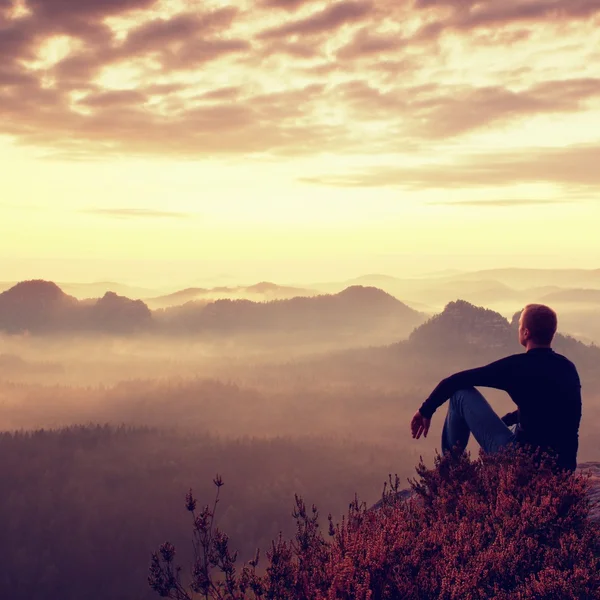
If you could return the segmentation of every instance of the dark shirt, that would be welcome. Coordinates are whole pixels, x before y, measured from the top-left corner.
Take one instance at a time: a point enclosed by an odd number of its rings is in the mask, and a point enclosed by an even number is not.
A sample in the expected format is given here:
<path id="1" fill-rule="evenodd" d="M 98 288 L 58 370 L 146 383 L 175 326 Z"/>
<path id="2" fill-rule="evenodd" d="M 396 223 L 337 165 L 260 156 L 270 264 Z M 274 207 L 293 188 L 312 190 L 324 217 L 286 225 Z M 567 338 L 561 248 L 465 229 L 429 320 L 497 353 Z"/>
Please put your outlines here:
<path id="1" fill-rule="evenodd" d="M 478 386 L 500 389 L 508 393 L 519 409 L 501 419 L 508 425 L 518 423 L 515 441 L 547 450 L 554 450 L 558 456 L 557 462 L 560 467 L 572 470 L 576 468 L 578 437 L 582 408 L 580 380 L 575 365 L 565 357 L 548 348 L 537 348 L 501 359 L 486 366 L 457 373 L 441 381 L 419 410 L 428 419 L 451 396 L 460 389 Z"/>

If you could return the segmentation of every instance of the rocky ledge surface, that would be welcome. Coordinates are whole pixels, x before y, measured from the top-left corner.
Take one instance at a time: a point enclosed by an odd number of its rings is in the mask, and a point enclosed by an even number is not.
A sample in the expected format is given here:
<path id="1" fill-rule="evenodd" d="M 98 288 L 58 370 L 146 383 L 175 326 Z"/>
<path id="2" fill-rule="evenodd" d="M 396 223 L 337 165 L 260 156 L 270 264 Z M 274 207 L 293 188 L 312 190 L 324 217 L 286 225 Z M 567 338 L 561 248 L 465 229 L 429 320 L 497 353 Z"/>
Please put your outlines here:
<path id="1" fill-rule="evenodd" d="M 578 465 L 578 471 L 585 473 L 589 472 L 592 476 L 591 481 L 590 498 L 592 502 L 591 518 L 596 521 L 600 522 L 600 462 L 586 462 Z"/>
<path id="2" fill-rule="evenodd" d="M 600 462 L 586 462 L 578 464 L 577 472 L 586 473 L 591 473 L 591 478 L 590 499 L 592 503 L 590 518 L 595 521 L 600 522 Z M 401 498 L 406 499 L 410 498 L 413 494 L 412 489 L 403 489 L 398 494 Z M 376 510 L 382 507 L 382 500 L 373 505 L 370 510 Z"/>

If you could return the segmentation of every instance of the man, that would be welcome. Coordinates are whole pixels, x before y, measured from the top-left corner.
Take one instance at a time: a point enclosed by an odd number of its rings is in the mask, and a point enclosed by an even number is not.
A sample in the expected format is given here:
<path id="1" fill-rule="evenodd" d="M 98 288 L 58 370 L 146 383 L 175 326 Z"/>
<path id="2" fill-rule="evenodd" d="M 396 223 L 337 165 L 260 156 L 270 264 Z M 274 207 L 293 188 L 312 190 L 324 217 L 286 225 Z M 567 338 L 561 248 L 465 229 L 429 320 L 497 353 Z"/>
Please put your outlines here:
<path id="1" fill-rule="evenodd" d="M 577 465 L 578 433 L 581 417 L 581 384 L 576 368 L 569 360 L 552 349 L 551 344 L 557 328 L 557 315 L 552 309 L 544 305 L 530 304 L 522 312 L 519 322 L 519 342 L 526 348 L 526 352 L 507 357 L 483 367 L 459 372 L 441 381 L 411 420 L 412 438 L 427 437 L 433 413 L 449 398 L 450 402 L 442 434 L 442 452 L 462 453 L 466 447 L 471 433 L 485 452 L 492 453 L 514 442 L 525 444 L 556 454 L 557 467 L 574 471 Z M 475 386 L 489 387 L 506 391 L 518 407 L 517 411 L 500 418 Z"/>

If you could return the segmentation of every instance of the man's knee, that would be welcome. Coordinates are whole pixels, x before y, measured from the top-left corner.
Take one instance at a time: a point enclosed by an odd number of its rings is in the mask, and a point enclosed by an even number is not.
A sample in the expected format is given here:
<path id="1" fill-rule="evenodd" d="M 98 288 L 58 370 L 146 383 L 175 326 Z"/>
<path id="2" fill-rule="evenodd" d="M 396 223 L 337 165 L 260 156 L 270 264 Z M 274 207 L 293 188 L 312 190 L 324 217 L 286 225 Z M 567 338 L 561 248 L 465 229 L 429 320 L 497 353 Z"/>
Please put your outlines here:
<path id="1" fill-rule="evenodd" d="M 470 396 L 478 395 L 480 393 L 473 387 L 468 388 L 464 388 L 457 391 L 449 398 L 452 403 L 458 403 L 463 401 Z"/>

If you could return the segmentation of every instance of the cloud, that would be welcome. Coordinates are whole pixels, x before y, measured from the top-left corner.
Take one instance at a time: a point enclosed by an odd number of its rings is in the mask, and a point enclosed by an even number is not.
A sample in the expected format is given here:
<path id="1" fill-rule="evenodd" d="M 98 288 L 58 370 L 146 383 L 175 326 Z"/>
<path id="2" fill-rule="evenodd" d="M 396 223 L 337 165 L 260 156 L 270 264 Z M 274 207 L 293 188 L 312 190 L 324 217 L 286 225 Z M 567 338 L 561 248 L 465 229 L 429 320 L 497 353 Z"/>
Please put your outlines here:
<path id="1" fill-rule="evenodd" d="M 170 44 L 179 44 L 185 41 L 228 29 L 238 13 L 238 9 L 231 7 L 225 7 L 220 9 L 202 14 L 192 13 L 185 13 L 169 18 L 154 19 L 133 30 L 127 37 L 120 49 L 120 53 L 125 56 L 130 56 L 149 51 L 160 51 Z"/>
<path id="2" fill-rule="evenodd" d="M 165 58 L 163 64 L 165 68 L 183 70 L 195 70 L 201 65 L 208 62 L 216 60 L 223 56 L 231 54 L 238 54 L 246 52 L 250 50 L 251 46 L 248 41 L 241 39 L 215 39 L 213 40 L 198 40 L 190 42 L 184 45 L 177 51 Z"/>
<path id="3" fill-rule="evenodd" d="M 70 0 L 27 0 L 27 6 L 37 17 L 48 18 L 55 20 L 80 18 L 97 19 L 117 14 L 122 15 L 134 10 L 142 10 L 150 8 L 156 4 L 157 0 L 103 0 L 100 2 L 97 0 L 79 0 L 75 3 Z"/>
<path id="4" fill-rule="evenodd" d="M 302 177 L 300 181 L 313 184 L 341 187 L 398 187 L 417 190 L 432 189 L 469 188 L 537 183 L 550 183 L 584 192 L 586 187 L 589 190 L 600 187 L 600 171 L 597 167 L 600 162 L 600 145 L 596 146 L 580 146 L 555 149 L 534 149 L 513 153 L 493 153 L 466 156 L 452 164 L 441 163 L 411 168 L 377 167 L 350 174 L 328 176 Z"/>
<path id="5" fill-rule="evenodd" d="M 275 8 L 284 9 L 288 11 L 294 11 L 301 7 L 314 1 L 315 0 L 262 0 L 262 6 L 269 8 Z"/>
<path id="6" fill-rule="evenodd" d="M 538 24 L 543 21 L 579 20 L 589 18 L 600 13 L 600 2 L 596 0 L 504 0 L 500 2 L 485 0 L 416 0 L 415 8 L 426 11 L 435 10 L 441 8 L 444 16 L 428 22 L 419 32 L 418 37 L 423 38 L 435 38 L 448 30 L 467 31 L 482 27 L 489 28 L 495 28 L 507 25 L 523 24 L 528 23 Z"/>
<path id="7" fill-rule="evenodd" d="M 240 86 L 224 86 L 226 87 L 221 87 L 211 90 L 200 95 L 200 98 L 205 100 L 214 101 L 230 100 L 238 98 L 242 93 L 244 89 Z"/>
<path id="8" fill-rule="evenodd" d="M 394 123 L 408 136 L 414 139 L 448 139 L 498 123 L 521 119 L 531 115 L 576 112 L 582 109 L 588 100 L 600 98 L 600 78 L 583 78 L 548 81 L 516 91 L 501 86 L 480 86 L 425 84 L 413 87 L 395 88 L 384 91 L 362 80 L 348 81 L 336 87 L 336 91 L 357 118 L 385 120 Z"/>
<path id="9" fill-rule="evenodd" d="M 196 158 L 217 154 L 245 155 L 317 156 L 323 154 L 406 154 L 425 147 L 431 156 L 479 132 L 515 131 L 525 118 L 559 115 L 566 121 L 585 111 L 599 110 L 600 76 L 591 20 L 600 10 L 600 0 L 509 0 L 502 2 L 460 0 L 423 0 L 393 3 L 389 0 L 338 0 L 330 4 L 308 0 L 253 0 L 213 9 L 198 1 L 177 12 L 164 12 L 165 3 L 148 0 L 35 0 L 28 3 L 30 13 L 17 19 L 5 15 L 0 27 L 0 134 L 64 157 L 106 156 L 111 153 Z M 67 48 L 57 53 L 51 47 L 60 37 Z M 446 31 L 452 31 L 451 44 L 437 38 Z M 553 27 L 562 27 L 560 37 L 551 38 Z M 589 139 L 589 130 L 581 129 L 583 138 Z M 580 41 L 587 34 L 589 44 Z"/>
<path id="10" fill-rule="evenodd" d="M 373 8 L 372 2 L 348 0 L 333 4 L 322 10 L 317 12 L 306 18 L 285 23 L 279 26 L 267 29 L 258 35 L 262 39 L 270 39 L 286 37 L 294 35 L 312 35 L 333 32 L 344 25 L 362 20 Z"/>
<path id="11" fill-rule="evenodd" d="M 394 35 L 389 35 L 373 34 L 368 27 L 360 29 L 349 43 L 344 46 L 337 51 L 337 58 L 345 60 L 352 59 L 368 56 L 375 56 L 379 59 L 383 54 L 397 50 L 406 45 L 406 41 L 401 38 L 398 34 Z"/>
<path id="12" fill-rule="evenodd" d="M 190 213 L 163 211 L 145 209 L 123 208 L 106 209 L 98 208 L 92 208 L 81 211 L 85 213 L 106 217 L 122 219 L 143 218 L 170 218 L 183 219 L 193 217 Z"/>
<path id="13" fill-rule="evenodd" d="M 502 121 L 506 121 L 523 118 L 524 116 L 554 113 L 575 112 L 581 109 L 588 98 L 600 97 L 600 79 L 568 79 L 545 82 L 522 90 L 516 91 L 502 87 L 492 86 L 480 87 L 455 91 L 442 89 L 428 99 L 417 100 L 414 104 L 416 112 L 420 119 L 420 126 L 415 128 L 415 132 L 429 138 L 448 138 Z"/>
<path id="14" fill-rule="evenodd" d="M 114 91 L 102 91 L 98 93 L 93 93 L 89 94 L 80 101 L 80 104 L 90 107 L 95 107 L 126 106 L 132 104 L 142 104 L 146 102 L 148 98 L 142 92 L 135 90 L 118 90 Z"/>

